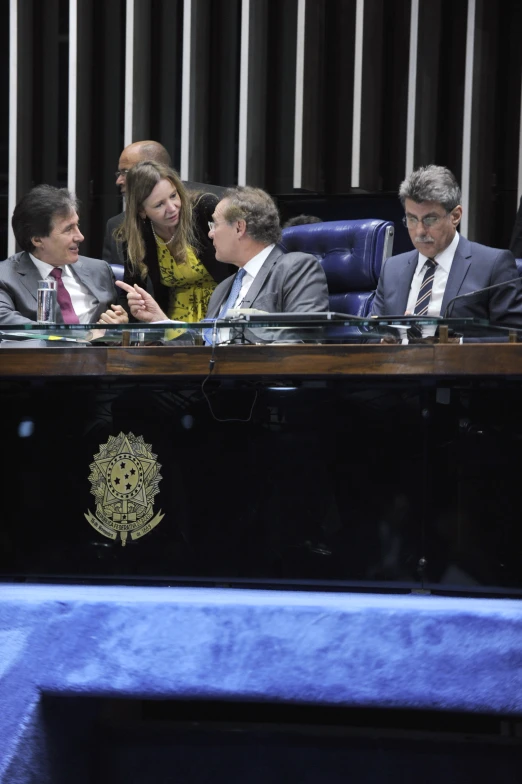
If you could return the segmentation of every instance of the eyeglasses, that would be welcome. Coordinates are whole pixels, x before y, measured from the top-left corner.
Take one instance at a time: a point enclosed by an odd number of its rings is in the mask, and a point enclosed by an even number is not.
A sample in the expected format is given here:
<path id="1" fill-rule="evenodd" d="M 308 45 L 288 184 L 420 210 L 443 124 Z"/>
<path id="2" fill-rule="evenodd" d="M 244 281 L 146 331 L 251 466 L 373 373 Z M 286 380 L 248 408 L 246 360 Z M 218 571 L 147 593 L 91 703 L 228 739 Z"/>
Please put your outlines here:
<path id="1" fill-rule="evenodd" d="M 126 177 L 126 176 L 129 171 L 128 169 L 124 169 L 120 170 L 117 170 L 115 173 L 115 178 L 117 179 L 120 177 Z"/>
<path id="2" fill-rule="evenodd" d="M 223 220 L 218 222 L 212 221 L 208 221 L 208 223 L 209 231 L 213 231 L 219 226 L 229 222 L 227 220 Z"/>
<path id="3" fill-rule="evenodd" d="M 438 224 L 442 220 L 452 213 L 447 213 L 443 216 L 427 216 L 421 219 L 420 221 L 426 229 L 432 228 Z M 402 218 L 403 225 L 410 229 L 416 228 L 419 222 L 419 220 L 417 217 L 408 215 Z"/>

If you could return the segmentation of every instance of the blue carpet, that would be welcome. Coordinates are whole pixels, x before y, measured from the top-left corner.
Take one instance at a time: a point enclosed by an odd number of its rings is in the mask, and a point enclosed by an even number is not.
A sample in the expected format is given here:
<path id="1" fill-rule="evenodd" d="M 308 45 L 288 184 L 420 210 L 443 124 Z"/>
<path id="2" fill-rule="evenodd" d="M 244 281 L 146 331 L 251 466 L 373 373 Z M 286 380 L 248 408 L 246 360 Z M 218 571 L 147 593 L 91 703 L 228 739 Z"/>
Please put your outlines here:
<path id="1" fill-rule="evenodd" d="M 0 594 L 0 781 L 31 781 L 29 777 L 3 778 L 13 758 L 29 758 L 38 744 L 41 694 L 75 697 L 84 695 L 158 699 L 213 699 L 496 713 L 516 715 L 522 714 L 522 605 L 512 600 L 213 589 L 22 585 L 1 585 Z"/>

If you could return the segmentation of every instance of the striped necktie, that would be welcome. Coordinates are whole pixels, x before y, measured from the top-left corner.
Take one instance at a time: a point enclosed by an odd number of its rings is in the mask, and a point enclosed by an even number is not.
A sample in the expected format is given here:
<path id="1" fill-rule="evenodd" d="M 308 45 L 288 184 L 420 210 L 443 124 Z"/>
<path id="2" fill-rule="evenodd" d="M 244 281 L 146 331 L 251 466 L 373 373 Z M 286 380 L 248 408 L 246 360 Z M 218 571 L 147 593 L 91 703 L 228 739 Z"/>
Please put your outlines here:
<path id="1" fill-rule="evenodd" d="M 414 309 L 414 315 L 421 316 L 427 315 L 429 305 L 432 293 L 433 283 L 437 262 L 433 259 L 427 258 L 425 265 L 427 268 L 425 273 Z"/>

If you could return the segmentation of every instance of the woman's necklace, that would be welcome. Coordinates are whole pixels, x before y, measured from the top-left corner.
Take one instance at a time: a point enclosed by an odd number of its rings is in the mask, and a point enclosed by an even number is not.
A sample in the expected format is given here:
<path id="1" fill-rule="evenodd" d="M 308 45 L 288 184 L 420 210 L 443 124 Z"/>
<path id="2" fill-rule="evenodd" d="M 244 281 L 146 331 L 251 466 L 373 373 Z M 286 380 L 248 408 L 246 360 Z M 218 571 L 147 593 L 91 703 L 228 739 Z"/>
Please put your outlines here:
<path id="1" fill-rule="evenodd" d="M 153 224 L 151 220 L 151 228 L 157 244 L 160 245 L 167 246 L 172 242 L 176 235 L 176 231 L 171 238 L 167 241 L 165 241 L 158 237 L 155 231 Z"/>

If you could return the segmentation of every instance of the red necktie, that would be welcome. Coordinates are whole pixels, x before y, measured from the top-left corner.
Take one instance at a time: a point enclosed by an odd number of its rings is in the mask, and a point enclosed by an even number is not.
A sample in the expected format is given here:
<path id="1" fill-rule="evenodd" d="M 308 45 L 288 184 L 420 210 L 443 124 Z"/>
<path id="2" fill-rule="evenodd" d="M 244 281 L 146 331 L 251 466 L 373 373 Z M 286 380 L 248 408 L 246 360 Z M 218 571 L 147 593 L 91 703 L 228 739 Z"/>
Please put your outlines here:
<path id="1" fill-rule="evenodd" d="M 50 274 L 57 282 L 57 302 L 60 307 L 64 323 L 69 324 L 80 324 L 77 314 L 75 313 L 70 295 L 65 286 L 62 279 L 62 274 L 63 270 L 59 267 L 55 267 Z"/>

